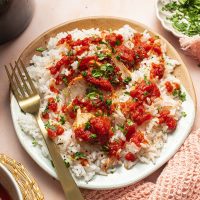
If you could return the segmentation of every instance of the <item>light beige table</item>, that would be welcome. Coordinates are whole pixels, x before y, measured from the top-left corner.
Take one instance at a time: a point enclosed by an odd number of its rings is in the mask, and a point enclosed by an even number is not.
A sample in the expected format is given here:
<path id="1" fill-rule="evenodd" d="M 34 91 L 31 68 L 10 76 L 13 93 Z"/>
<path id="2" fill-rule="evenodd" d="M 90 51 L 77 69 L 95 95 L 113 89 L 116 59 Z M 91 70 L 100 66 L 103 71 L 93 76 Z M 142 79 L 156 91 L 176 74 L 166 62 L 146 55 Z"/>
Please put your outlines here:
<path id="1" fill-rule="evenodd" d="M 30 25 L 23 34 L 16 39 L 4 45 L 0 46 L 0 152 L 8 155 L 23 163 L 36 179 L 47 200 L 64 200 L 64 196 L 61 188 L 57 181 L 52 178 L 39 167 L 28 155 L 21 146 L 15 134 L 10 114 L 9 99 L 9 84 L 4 70 L 3 65 L 16 60 L 22 51 L 32 40 L 43 32 L 52 27 L 68 20 L 88 16 L 102 15 L 123 17 L 133 19 L 142 22 L 164 36 L 177 49 L 191 74 L 196 91 L 198 103 L 197 106 L 197 114 L 195 123 L 193 129 L 200 128 L 200 110 L 198 106 L 200 102 L 198 97 L 200 97 L 200 68 L 197 66 L 198 62 L 188 56 L 184 55 L 182 51 L 179 48 L 178 39 L 163 29 L 155 15 L 155 4 L 154 0 L 35 0 L 35 13 L 32 21 Z M 148 179 L 155 180 L 160 171 L 157 172 Z"/>

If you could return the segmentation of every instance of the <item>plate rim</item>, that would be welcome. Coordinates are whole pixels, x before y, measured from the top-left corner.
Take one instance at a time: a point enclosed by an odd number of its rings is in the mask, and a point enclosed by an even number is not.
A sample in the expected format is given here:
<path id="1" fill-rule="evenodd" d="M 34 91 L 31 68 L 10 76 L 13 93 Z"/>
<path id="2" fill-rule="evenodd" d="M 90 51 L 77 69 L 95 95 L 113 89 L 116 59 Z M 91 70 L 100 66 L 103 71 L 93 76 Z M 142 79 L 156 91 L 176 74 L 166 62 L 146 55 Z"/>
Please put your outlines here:
<path id="1" fill-rule="evenodd" d="M 51 28 L 44 32 L 38 36 L 31 42 L 30 42 L 20 55 L 19 58 L 23 57 L 25 50 L 29 48 L 32 44 L 39 40 L 42 36 L 46 35 L 49 32 L 59 28 L 60 27 L 68 24 L 74 22 L 91 19 L 111 19 L 120 20 L 124 21 L 124 25 L 128 22 L 132 24 L 136 24 L 146 29 L 155 34 L 159 35 L 164 42 L 171 48 L 172 48 L 175 53 L 175 57 L 181 62 L 182 67 L 184 67 L 186 71 L 191 84 L 190 86 L 192 90 L 192 95 L 190 94 L 192 100 L 194 105 L 194 118 L 195 120 L 197 102 L 196 100 L 196 96 L 192 80 L 188 71 L 180 56 L 173 46 L 163 37 L 159 34 L 147 26 L 137 21 L 125 18 L 109 16 L 91 16 L 89 17 L 80 18 L 76 19 L 67 21 Z M 57 178 L 57 177 L 52 175 L 51 170 L 50 170 L 36 159 L 32 158 L 37 156 L 33 156 L 30 150 L 26 148 L 24 144 L 19 138 L 16 125 L 15 124 L 13 118 L 13 111 L 11 110 L 12 119 L 16 133 L 21 144 L 25 150 L 33 160 L 46 172 L 55 178 Z M 115 186 L 107 188 L 87 187 L 87 184 L 79 184 L 79 187 L 83 188 L 92 189 L 96 189 L 100 190 L 105 189 L 111 189 L 128 186 L 129 185 L 134 183 L 130 183 L 130 182 L 125 185 L 118 185 L 116 188 Z M 167 162 L 177 151 L 178 147 L 175 152 L 171 155 L 167 157 L 164 162 L 152 170 L 151 173 L 147 173 L 144 177 L 136 181 L 136 182 L 141 180 L 143 179 L 154 172 Z M 14 97 L 12 93 L 10 95 L 10 108 L 11 106 L 12 100 Z M 188 136 L 190 132 L 191 131 L 189 131 L 186 137 Z M 191 126 L 190 130 L 191 130 L 192 126 Z M 194 124 L 194 119 L 193 122 Z M 184 140 L 182 143 L 183 144 Z"/>

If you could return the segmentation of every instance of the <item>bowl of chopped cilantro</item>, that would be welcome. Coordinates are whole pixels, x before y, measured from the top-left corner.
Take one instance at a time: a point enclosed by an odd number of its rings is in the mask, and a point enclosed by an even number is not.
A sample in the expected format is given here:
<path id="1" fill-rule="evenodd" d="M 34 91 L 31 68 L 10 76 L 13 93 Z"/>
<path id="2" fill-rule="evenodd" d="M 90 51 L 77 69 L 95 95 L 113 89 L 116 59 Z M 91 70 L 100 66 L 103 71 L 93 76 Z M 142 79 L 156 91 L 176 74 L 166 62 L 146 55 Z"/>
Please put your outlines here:
<path id="1" fill-rule="evenodd" d="M 200 0 L 157 0 L 156 3 L 156 10 L 157 16 L 164 28 L 169 31 L 173 33 L 175 36 L 180 37 L 187 36 L 191 37 L 196 35 L 200 35 Z"/>

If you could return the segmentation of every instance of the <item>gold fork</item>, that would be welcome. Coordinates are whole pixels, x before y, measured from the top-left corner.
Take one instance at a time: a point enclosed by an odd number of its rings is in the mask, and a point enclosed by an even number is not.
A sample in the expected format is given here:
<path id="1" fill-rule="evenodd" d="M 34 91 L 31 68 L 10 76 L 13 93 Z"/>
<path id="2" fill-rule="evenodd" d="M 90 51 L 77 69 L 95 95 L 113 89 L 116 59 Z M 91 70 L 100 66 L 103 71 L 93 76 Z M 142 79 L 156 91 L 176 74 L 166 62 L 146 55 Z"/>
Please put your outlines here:
<path id="1" fill-rule="evenodd" d="M 30 113 L 34 115 L 41 130 L 41 132 L 48 148 L 50 154 L 57 174 L 61 184 L 64 191 L 65 196 L 67 200 L 83 200 L 83 198 L 80 191 L 72 177 L 70 172 L 68 168 L 66 167 L 64 162 L 56 147 L 55 143 L 49 138 L 46 130 L 43 123 L 42 119 L 41 119 L 39 114 L 40 102 L 40 97 L 27 71 L 22 61 L 20 60 L 19 62 L 15 62 L 15 66 L 14 68 L 12 64 L 10 64 L 10 68 L 12 72 L 11 74 L 9 68 L 9 67 L 5 65 L 5 68 L 9 79 L 11 84 L 11 88 L 14 94 L 21 109 L 25 112 Z M 18 73 L 17 75 L 16 70 L 16 68 Z"/>

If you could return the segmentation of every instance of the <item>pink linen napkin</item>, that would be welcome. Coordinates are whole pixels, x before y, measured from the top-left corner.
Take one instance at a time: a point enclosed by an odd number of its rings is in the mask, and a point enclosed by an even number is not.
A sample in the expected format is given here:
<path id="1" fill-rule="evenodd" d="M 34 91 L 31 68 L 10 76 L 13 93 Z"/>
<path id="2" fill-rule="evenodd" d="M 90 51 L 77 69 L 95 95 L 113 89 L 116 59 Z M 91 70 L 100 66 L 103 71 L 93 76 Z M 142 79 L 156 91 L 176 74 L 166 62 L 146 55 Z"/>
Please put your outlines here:
<path id="1" fill-rule="evenodd" d="M 158 178 L 155 184 L 151 182 L 143 181 L 125 188 L 118 189 L 112 190 L 100 191 L 82 190 L 84 196 L 86 200 L 200 200 L 200 128 L 198 131 L 192 132 L 178 152 L 168 162 L 166 166 Z"/>
<path id="2" fill-rule="evenodd" d="M 180 45 L 183 50 L 188 54 L 191 55 L 196 58 L 200 61 L 200 36 L 195 36 L 191 37 L 183 37 L 179 39 Z"/>

